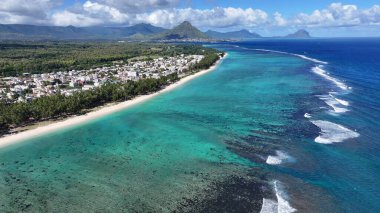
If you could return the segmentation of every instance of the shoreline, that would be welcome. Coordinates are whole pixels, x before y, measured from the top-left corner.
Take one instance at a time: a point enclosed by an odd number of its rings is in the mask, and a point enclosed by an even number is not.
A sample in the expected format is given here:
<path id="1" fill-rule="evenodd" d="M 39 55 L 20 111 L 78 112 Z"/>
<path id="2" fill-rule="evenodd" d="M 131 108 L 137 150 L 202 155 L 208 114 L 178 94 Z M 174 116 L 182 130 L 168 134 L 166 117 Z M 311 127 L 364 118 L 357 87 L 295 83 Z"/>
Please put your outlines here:
<path id="1" fill-rule="evenodd" d="M 138 104 L 148 100 L 159 95 L 163 93 L 168 92 L 200 76 L 216 69 L 221 63 L 228 55 L 226 52 L 225 55 L 217 61 L 214 65 L 207 69 L 189 75 L 182 78 L 178 81 L 165 87 L 165 88 L 151 94 L 139 96 L 129 100 L 109 106 L 107 104 L 99 108 L 89 112 L 83 115 L 78 115 L 69 117 L 62 120 L 54 121 L 50 123 L 13 134 L 5 135 L 0 138 L 0 148 L 4 148 L 11 145 L 21 142 L 24 140 L 39 136 L 45 134 L 49 133 L 56 130 L 69 127 L 76 125 L 116 112 Z"/>

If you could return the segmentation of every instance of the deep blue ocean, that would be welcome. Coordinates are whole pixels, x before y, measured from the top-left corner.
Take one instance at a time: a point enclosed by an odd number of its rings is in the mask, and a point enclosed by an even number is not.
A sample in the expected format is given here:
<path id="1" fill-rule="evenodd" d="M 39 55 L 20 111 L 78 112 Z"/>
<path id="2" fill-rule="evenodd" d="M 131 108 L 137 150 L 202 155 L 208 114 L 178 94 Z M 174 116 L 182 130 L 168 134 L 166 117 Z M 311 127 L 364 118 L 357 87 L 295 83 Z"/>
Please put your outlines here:
<path id="1" fill-rule="evenodd" d="M 267 40 L 263 39 L 247 42 L 204 44 L 229 53 L 215 70 L 190 81 L 169 92 L 163 93 L 147 101 L 126 109 L 68 128 L 36 137 L 0 150 L 0 212 L 263 212 L 379 212 L 380 208 L 380 39 L 348 39 Z"/>
<path id="2" fill-rule="evenodd" d="M 333 205 L 339 207 L 334 210 L 326 208 L 325 212 L 341 211 L 346 212 L 378 212 L 380 208 L 380 38 L 341 38 L 336 39 L 284 40 L 271 40 L 236 43 L 238 47 L 249 49 L 261 49 L 285 52 L 277 54 L 298 54 L 315 60 L 303 71 L 314 74 L 320 78 L 313 81 L 319 81 L 310 97 L 310 103 L 300 103 L 300 115 L 306 113 L 305 117 L 319 126 L 319 131 L 326 130 L 324 137 L 317 144 L 309 141 L 297 143 L 288 149 L 295 161 L 282 166 L 276 172 L 280 175 L 290 176 L 295 179 L 288 183 L 289 189 L 293 188 L 296 197 L 309 196 L 318 204 L 324 197 L 331 196 Z M 324 191 L 313 193 L 313 189 L 303 188 L 302 183 L 322 189 Z M 323 101 L 325 103 L 318 102 L 318 99 Z M 315 71 L 316 67 L 321 68 Z"/>

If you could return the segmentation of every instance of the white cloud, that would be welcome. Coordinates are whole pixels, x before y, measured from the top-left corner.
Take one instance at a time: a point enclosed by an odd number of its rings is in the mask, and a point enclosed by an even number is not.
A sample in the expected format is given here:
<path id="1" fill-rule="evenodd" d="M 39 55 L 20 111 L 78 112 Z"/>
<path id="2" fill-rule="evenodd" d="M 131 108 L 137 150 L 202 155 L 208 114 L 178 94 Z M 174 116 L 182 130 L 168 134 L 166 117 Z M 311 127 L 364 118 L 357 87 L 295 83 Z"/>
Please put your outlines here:
<path id="1" fill-rule="evenodd" d="M 48 11 L 61 3 L 61 0 L 2 0 L 0 6 L 0 11 L 2 12 L 6 12 L 24 16 L 43 17 L 45 17 Z"/>
<path id="2" fill-rule="evenodd" d="M 361 21 L 370 25 L 380 25 L 380 6 L 376 5 L 375 4 L 372 8 L 365 10 L 362 12 Z"/>
<path id="3" fill-rule="evenodd" d="M 81 7 L 77 7 L 71 10 L 66 10 L 53 14 L 51 21 L 54 25 L 61 26 L 73 25 L 76 26 L 87 26 L 107 24 L 125 24 L 129 22 L 130 18 L 127 14 L 123 13 L 117 9 L 113 7 L 99 3 L 90 1 L 86 1 Z"/>
<path id="4" fill-rule="evenodd" d="M 316 10 L 310 14 L 306 14 L 302 13 L 298 15 L 292 20 L 291 19 L 291 24 L 300 26 L 313 27 L 347 27 L 352 26 L 367 25 L 376 24 L 380 23 L 380 7 L 376 5 L 369 9 L 365 10 L 361 10 L 355 5 L 344 5 L 340 3 L 333 3 L 326 9 L 320 10 Z"/>
<path id="5" fill-rule="evenodd" d="M 99 25 L 103 23 L 102 20 L 94 18 L 81 14 L 75 13 L 66 10 L 64 11 L 53 14 L 51 19 L 51 23 L 56 26 L 66 26 L 70 25 L 82 27 L 87 26 Z"/>
<path id="6" fill-rule="evenodd" d="M 145 22 L 160 26 L 171 27 L 184 21 L 189 21 L 198 27 L 207 27 L 220 28 L 234 26 L 239 26 L 254 27 L 263 24 L 267 22 L 268 15 L 264 11 L 260 10 L 255 10 L 251 8 L 246 9 L 236 8 L 228 7 L 230 8 L 223 8 L 217 7 L 217 8 L 206 10 L 193 9 L 189 8 L 185 9 L 157 10 L 151 13 L 137 14 L 136 21 Z"/>
<path id="7" fill-rule="evenodd" d="M 98 3 L 94 3 L 90 1 L 88 1 L 84 3 L 83 7 L 84 11 L 88 13 L 89 15 L 94 16 L 105 21 L 113 23 L 124 23 L 128 21 L 129 17 L 127 14 L 121 12 L 117 9 L 116 8 L 101 4 Z"/>
<path id="8" fill-rule="evenodd" d="M 121 11 L 127 13 L 138 13 L 156 10 L 157 9 L 168 8 L 172 8 L 176 6 L 178 4 L 179 0 L 94 0 L 94 2 L 109 6 L 115 8 L 116 8 Z"/>
<path id="9" fill-rule="evenodd" d="M 165 27 L 172 27 L 184 21 L 189 21 L 198 27 L 211 27 L 220 28 L 232 26 L 240 26 L 253 27 L 267 23 L 268 16 L 263 10 L 255 10 L 251 8 L 245 9 L 228 7 L 230 8 L 222 8 L 218 7 L 213 9 L 203 10 L 187 8 L 185 9 L 158 9 L 151 12 L 139 13 L 125 13 L 114 7 L 96 2 L 92 1 L 86 1 L 81 7 L 71 11 L 66 10 L 61 12 L 58 12 L 52 16 L 52 20 L 53 24 L 63 26 L 70 24 L 77 26 L 82 26 L 99 25 L 103 24 L 107 25 L 118 24 L 134 24 L 143 22 Z M 156 0 L 152 0 L 151 3 L 159 1 Z"/>
<path id="10" fill-rule="evenodd" d="M 276 26 L 286 26 L 287 24 L 287 20 L 283 18 L 281 13 L 277 12 L 276 11 L 273 15 L 273 17 L 274 23 L 272 23 Z"/>
<path id="11" fill-rule="evenodd" d="M 40 24 L 64 26 L 70 25 L 79 26 L 104 25 L 129 25 L 143 22 L 165 27 L 172 27 L 184 21 L 189 21 L 196 26 L 204 29 L 211 28 L 246 28 L 250 29 L 257 28 L 263 29 L 288 28 L 313 28 L 336 27 L 365 26 L 380 26 L 380 6 L 376 5 L 370 8 L 362 9 L 355 5 L 347 5 L 340 3 L 334 3 L 323 9 L 318 9 L 308 14 L 304 13 L 297 14 L 293 17 L 283 17 L 279 11 L 270 16 L 264 10 L 249 8 L 217 7 L 210 9 L 176 8 L 180 0 L 87 0 L 83 3 L 78 3 L 69 7 L 62 9 L 57 8 L 64 0 L 1 0 L 0 9 L 0 23 L 19 23 Z"/>
<path id="12" fill-rule="evenodd" d="M 1 0 L 0 7 L 0 19 L 1 23 L 42 23 L 49 19 L 48 13 L 54 8 L 58 6 L 62 3 L 62 0 Z"/>

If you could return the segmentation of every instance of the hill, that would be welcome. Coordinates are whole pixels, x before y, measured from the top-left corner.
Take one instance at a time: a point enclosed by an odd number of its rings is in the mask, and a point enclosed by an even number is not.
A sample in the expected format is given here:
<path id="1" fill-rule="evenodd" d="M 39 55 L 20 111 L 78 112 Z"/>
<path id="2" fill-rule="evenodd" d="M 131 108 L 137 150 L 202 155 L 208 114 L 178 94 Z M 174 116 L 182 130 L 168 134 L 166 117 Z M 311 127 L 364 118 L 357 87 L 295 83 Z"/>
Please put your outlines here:
<path id="1" fill-rule="evenodd" d="M 261 36 L 260 35 L 256 33 L 252 33 L 247 30 L 234 31 L 230 32 L 221 33 L 216 31 L 208 30 L 206 33 L 209 37 L 217 39 L 248 39 L 261 38 Z"/>
<path id="2" fill-rule="evenodd" d="M 151 35 L 163 32 L 167 30 L 163 28 L 154 26 L 153 25 L 141 23 L 133 26 L 125 27 L 88 27 L 84 28 L 86 32 L 90 33 L 92 35 L 97 38 L 102 39 L 123 39 L 136 35 L 140 35 L 143 37 L 147 35 Z"/>
<path id="3" fill-rule="evenodd" d="M 150 35 L 160 33 L 166 31 L 166 29 L 158 27 L 153 26 L 149 24 L 138 24 L 133 26 L 127 27 L 78 27 L 70 26 L 66 27 L 50 26 L 21 25 L 0 25 L 0 40 L 18 40 L 16 39 L 31 40 L 48 39 L 57 40 L 69 40 L 104 39 L 122 39 L 126 38 L 135 34 L 146 35 Z"/>
<path id="4" fill-rule="evenodd" d="M 198 29 L 196 27 L 192 26 L 190 22 L 186 21 L 184 21 L 184 22 L 170 30 L 168 30 L 152 37 L 153 40 L 163 40 L 182 39 L 205 39 L 209 38 L 206 34 L 202 32 Z"/>
<path id="5" fill-rule="evenodd" d="M 294 33 L 286 35 L 285 38 L 311 38 L 311 37 L 308 31 L 307 31 L 303 29 L 299 30 Z"/>
<path id="6" fill-rule="evenodd" d="M 0 24 L 0 40 L 121 40 L 125 39 L 134 40 L 162 40 L 185 39 L 237 39 L 241 40 L 248 39 L 262 38 L 259 34 L 244 30 L 228 32 L 224 33 L 210 30 L 204 33 L 189 23 L 191 22 L 186 21 L 171 29 L 166 29 L 143 23 L 132 26 L 124 27 L 105 27 L 101 26 L 85 27 L 79 27 L 69 26 L 65 27 L 53 26 L 40 26 L 32 25 L 10 24 L 8 25 Z M 310 33 L 302 29 L 294 33 L 280 37 L 271 37 L 274 38 L 311 38 Z"/>
<path id="7" fill-rule="evenodd" d="M 66 27 L 46 26 L 24 25 L 17 24 L 9 25 L 4 25 L 0 24 L 0 39 L 68 39 L 76 37 L 86 37 L 90 36 L 85 30 L 71 26 Z"/>

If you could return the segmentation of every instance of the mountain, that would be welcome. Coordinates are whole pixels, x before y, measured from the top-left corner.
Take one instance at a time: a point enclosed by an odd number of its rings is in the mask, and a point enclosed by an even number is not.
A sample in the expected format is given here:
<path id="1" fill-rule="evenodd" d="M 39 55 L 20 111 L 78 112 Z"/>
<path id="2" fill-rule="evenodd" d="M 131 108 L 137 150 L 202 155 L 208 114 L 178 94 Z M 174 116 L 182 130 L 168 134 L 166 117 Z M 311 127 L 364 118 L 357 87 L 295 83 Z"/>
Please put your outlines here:
<path id="1" fill-rule="evenodd" d="M 311 37 L 308 31 L 307 31 L 303 29 L 299 30 L 294 33 L 286 35 L 285 38 L 311 38 Z"/>
<path id="2" fill-rule="evenodd" d="M 141 23 L 130 27 L 124 28 L 125 29 L 130 33 L 137 34 L 139 33 L 140 34 L 146 35 L 160 33 L 167 30 L 163 28 L 154 26 L 150 24 Z"/>
<path id="3" fill-rule="evenodd" d="M 66 27 L 46 26 L 23 25 L 19 24 L 6 25 L 0 24 L 0 39 L 68 39 L 72 38 L 85 36 L 89 36 L 85 30 L 71 26 Z"/>
<path id="4" fill-rule="evenodd" d="M 27 40 L 34 39 L 55 39 L 59 40 L 72 39 L 78 40 L 91 39 L 122 39 L 126 38 L 135 34 L 144 35 L 150 35 L 160 33 L 166 31 L 166 29 L 158 27 L 153 26 L 149 24 L 138 24 L 133 26 L 127 27 L 78 27 L 70 26 L 66 27 L 48 26 L 22 25 L 0 25 L 0 40 L 9 39 L 23 39 Z"/>
<path id="5" fill-rule="evenodd" d="M 248 30 L 243 30 L 223 33 L 210 30 L 204 33 L 195 27 L 190 24 L 190 22 L 186 21 L 170 30 L 148 24 L 144 24 L 144 23 L 126 27 L 104 27 L 100 26 L 88 27 L 79 27 L 69 26 L 65 27 L 53 26 L 37 26 L 33 25 L 11 24 L 8 25 L 0 24 L 0 40 L 120 40 L 124 39 L 137 40 L 160 40 L 183 39 L 206 39 L 210 38 L 217 39 L 247 39 L 262 38 L 259 34 L 249 32 Z M 275 38 L 311 38 L 310 34 L 305 30 L 299 30 L 296 32 L 283 37 L 272 37 Z"/>
<path id="6" fill-rule="evenodd" d="M 216 31 L 208 30 L 206 33 L 209 37 L 217 39 L 248 39 L 261 38 L 261 36 L 260 35 L 256 33 L 252 33 L 247 30 L 243 30 L 230 32 L 221 33 Z"/>
<path id="7" fill-rule="evenodd" d="M 70 26 L 66 27 L 50 26 L 20 25 L 4 25 L 0 24 L 0 40 L 47 40 L 77 40 L 102 39 L 109 40 L 123 39 L 140 40 L 147 40 L 154 39 L 152 40 L 173 39 L 201 39 L 208 38 L 208 36 L 194 27 L 188 22 L 186 21 L 170 30 L 153 26 L 149 24 L 139 24 L 127 27 L 103 27 L 99 26 L 87 27 L 78 27 Z"/>
<path id="8" fill-rule="evenodd" d="M 145 36 L 146 35 L 150 35 L 155 34 L 166 31 L 168 29 L 166 29 L 148 24 L 141 23 L 133 26 L 125 27 L 101 27 L 97 26 L 93 27 L 87 27 L 83 28 L 86 32 L 90 34 L 94 37 L 101 39 L 123 39 L 127 38 L 136 34 Z"/>
<path id="9" fill-rule="evenodd" d="M 205 39 L 209 38 L 206 34 L 202 32 L 198 29 L 196 27 L 192 26 L 190 22 L 186 21 L 184 21 L 184 22 L 170 30 L 168 30 L 164 32 L 152 37 L 152 39 L 157 40 L 162 40 L 181 39 Z"/>

